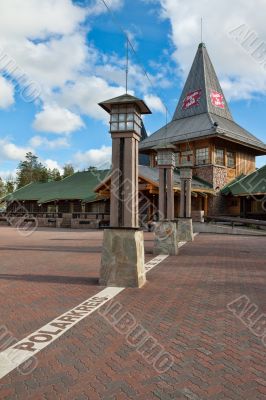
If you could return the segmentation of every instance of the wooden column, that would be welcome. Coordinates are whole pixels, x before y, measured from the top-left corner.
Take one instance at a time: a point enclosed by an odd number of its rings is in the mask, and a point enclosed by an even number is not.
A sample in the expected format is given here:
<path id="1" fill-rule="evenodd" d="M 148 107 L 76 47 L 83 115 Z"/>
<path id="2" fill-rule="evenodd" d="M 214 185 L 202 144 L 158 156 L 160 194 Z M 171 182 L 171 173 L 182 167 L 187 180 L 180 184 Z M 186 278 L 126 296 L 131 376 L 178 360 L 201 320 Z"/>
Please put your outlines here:
<path id="1" fill-rule="evenodd" d="M 192 169 L 190 168 L 181 168 L 180 171 L 181 184 L 180 203 L 180 218 L 191 218 L 191 193 L 192 173 Z"/>
<path id="2" fill-rule="evenodd" d="M 179 216 L 180 218 L 184 218 L 185 216 L 185 183 L 184 179 L 181 179 L 181 183 L 180 184 L 181 188 L 180 195 L 180 211 Z"/>
<path id="3" fill-rule="evenodd" d="M 191 218 L 191 179 L 187 179 L 186 182 L 186 218 Z"/>
<path id="4" fill-rule="evenodd" d="M 207 216 L 208 214 L 208 198 L 206 195 L 204 198 L 204 216 Z"/>
<path id="5" fill-rule="evenodd" d="M 120 138 L 113 138 L 112 143 L 112 167 L 111 184 L 111 188 L 110 192 L 111 194 L 110 205 L 111 203 L 110 210 L 110 225 L 113 227 L 119 227 L 119 184 L 121 175 L 120 156 Z"/>
<path id="6" fill-rule="evenodd" d="M 166 187 L 165 180 L 165 173 L 164 168 L 159 168 L 159 220 L 161 220 L 165 219 L 165 191 Z"/>
<path id="7" fill-rule="evenodd" d="M 137 161 L 138 153 L 138 146 L 139 136 L 133 132 L 125 134 L 123 138 L 118 134 L 111 135 L 113 139 L 112 146 L 112 165 L 111 188 L 111 204 L 110 221 L 111 227 L 122 227 L 135 228 L 139 227 L 138 212 L 139 205 L 138 202 L 138 165 Z"/>
<path id="8" fill-rule="evenodd" d="M 134 136 L 133 137 L 125 138 L 124 168 L 126 178 L 123 183 L 124 199 L 123 209 L 124 207 L 124 227 L 132 227 L 134 228 L 139 226 L 138 219 L 138 176 L 136 159 L 138 148 L 138 142 Z"/>
<path id="9" fill-rule="evenodd" d="M 174 218 L 174 193 L 173 174 L 173 167 L 169 167 L 171 168 L 168 168 L 166 173 L 167 175 L 167 219 L 169 220 L 173 220 Z"/>

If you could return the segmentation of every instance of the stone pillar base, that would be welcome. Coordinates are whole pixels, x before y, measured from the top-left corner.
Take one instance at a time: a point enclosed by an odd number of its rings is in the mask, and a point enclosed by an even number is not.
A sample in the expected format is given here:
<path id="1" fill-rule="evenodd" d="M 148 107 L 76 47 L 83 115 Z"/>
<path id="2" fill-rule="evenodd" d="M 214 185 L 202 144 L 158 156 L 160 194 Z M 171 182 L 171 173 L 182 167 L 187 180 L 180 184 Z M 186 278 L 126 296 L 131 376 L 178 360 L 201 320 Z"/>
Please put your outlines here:
<path id="1" fill-rule="evenodd" d="M 99 284 L 104 286 L 127 287 L 140 287 L 144 285 L 146 281 L 146 277 L 144 265 L 144 240 L 143 231 L 128 228 L 126 229 L 112 228 L 104 230 L 103 247 L 101 263 Z"/>
<path id="2" fill-rule="evenodd" d="M 155 229 L 154 231 L 155 235 L 154 246 L 154 255 L 160 255 L 158 254 L 169 255 L 178 255 L 178 245 L 177 238 L 176 223 L 169 221 L 161 221 L 156 223 Z"/>
<path id="3" fill-rule="evenodd" d="M 192 218 L 178 218 L 177 231 L 177 237 L 179 242 L 186 242 L 193 241 L 194 239 L 193 231 Z"/>

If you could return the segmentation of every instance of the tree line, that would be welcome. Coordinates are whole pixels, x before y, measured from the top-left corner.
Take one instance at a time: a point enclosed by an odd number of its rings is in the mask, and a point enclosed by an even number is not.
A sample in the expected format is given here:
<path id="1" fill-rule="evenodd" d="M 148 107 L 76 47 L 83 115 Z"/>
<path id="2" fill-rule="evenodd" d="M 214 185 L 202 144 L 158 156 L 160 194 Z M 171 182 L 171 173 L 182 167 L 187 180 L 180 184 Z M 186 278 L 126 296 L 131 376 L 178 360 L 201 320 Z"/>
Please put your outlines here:
<path id="1" fill-rule="evenodd" d="M 63 171 L 62 175 L 57 168 L 51 169 L 48 168 L 40 162 L 37 156 L 30 152 L 28 152 L 25 157 L 25 160 L 21 161 L 20 162 L 17 168 L 16 177 L 14 178 L 10 177 L 4 181 L 0 176 L 0 198 L 1 198 L 8 194 L 12 193 L 16 190 L 28 184 L 33 183 L 43 183 L 51 181 L 59 181 L 73 174 L 74 172 L 74 168 L 71 164 L 67 164 L 63 167 Z"/>

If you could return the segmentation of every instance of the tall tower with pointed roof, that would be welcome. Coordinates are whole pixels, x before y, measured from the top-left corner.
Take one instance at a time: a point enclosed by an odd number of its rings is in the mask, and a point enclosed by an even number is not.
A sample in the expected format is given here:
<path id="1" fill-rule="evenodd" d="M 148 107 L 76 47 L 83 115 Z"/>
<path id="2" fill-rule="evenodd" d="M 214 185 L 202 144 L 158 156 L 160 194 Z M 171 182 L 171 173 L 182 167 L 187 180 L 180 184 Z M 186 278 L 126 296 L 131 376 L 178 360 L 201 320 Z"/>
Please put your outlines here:
<path id="1" fill-rule="evenodd" d="M 222 90 L 215 71 L 207 51 L 205 44 L 200 43 L 193 63 L 174 114 L 173 120 L 176 120 L 205 113 L 213 114 L 213 118 L 216 115 L 232 121 L 233 119 Z"/>
<path id="2" fill-rule="evenodd" d="M 150 155 L 151 165 L 156 165 L 154 147 L 162 143 L 174 145 L 177 151 L 181 154 L 189 149 L 193 155 L 193 174 L 211 183 L 217 194 L 228 183 L 243 173 L 247 174 L 255 170 L 255 156 L 266 154 L 266 145 L 253 135 L 234 121 L 212 63 L 204 43 L 200 43 L 171 122 L 164 126 L 141 142 L 140 151 Z M 217 213 L 222 212 L 222 205 L 218 195 L 209 206 L 209 212 Z"/>

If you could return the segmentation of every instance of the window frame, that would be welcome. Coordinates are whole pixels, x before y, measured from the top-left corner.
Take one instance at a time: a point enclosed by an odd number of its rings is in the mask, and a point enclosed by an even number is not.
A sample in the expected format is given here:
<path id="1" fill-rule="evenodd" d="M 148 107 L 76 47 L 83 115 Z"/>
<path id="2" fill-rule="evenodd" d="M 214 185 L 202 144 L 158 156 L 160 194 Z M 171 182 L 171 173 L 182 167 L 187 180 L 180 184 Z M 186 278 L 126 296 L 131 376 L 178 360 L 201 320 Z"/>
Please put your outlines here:
<path id="1" fill-rule="evenodd" d="M 195 165 L 199 166 L 200 165 L 206 165 L 210 164 L 210 148 L 208 147 L 201 147 L 195 149 Z M 206 161 L 208 162 L 203 162 Z M 199 153 L 200 151 L 200 155 Z M 204 152 L 206 153 L 203 153 Z"/>
<path id="2" fill-rule="evenodd" d="M 227 159 L 226 166 L 229 168 L 236 168 L 236 152 L 232 151 L 228 151 L 228 149 L 226 153 Z M 229 160 L 233 160 L 233 164 L 229 163 Z M 230 153 L 232 156 L 232 157 L 227 155 Z"/>
<path id="3" fill-rule="evenodd" d="M 225 149 L 221 147 L 215 147 L 215 165 L 221 166 L 225 166 Z M 217 156 L 217 151 L 222 151 L 222 158 L 221 156 Z M 219 161 L 222 160 L 221 162 Z"/>

